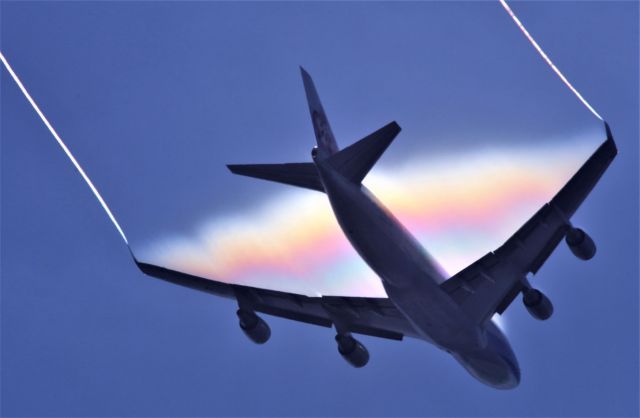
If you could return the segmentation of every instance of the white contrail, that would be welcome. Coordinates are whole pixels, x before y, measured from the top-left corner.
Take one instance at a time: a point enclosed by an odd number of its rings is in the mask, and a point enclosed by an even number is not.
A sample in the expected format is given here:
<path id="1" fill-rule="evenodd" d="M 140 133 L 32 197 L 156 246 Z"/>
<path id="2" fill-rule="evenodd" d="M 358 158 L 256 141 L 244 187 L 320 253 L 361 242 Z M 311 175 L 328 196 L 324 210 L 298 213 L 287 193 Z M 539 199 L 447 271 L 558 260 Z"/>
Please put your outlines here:
<path id="1" fill-rule="evenodd" d="M 100 203 L 108 216 L 126 243 L 128 244 L 128 241 L 122 229 L 118 223 L 104 200 L 90 179 L 67 147 L 34 101 L 18 77 L 1 51 L 0 52 L 0 59 L 11 76 L 43 122 L 70 160 L 72 162 Z"/>
<path id="2" fill-rule="evenodd" d="M 502 5 L 512 18 L 517 25 L 541 56 L 548 64 L 551 68 L 577 97 L 595 116 L 601 120 L 603 119 L 572 85 L 553 63 L 533 38 L 508 5 L 505 0 L 499 0 Z"/>

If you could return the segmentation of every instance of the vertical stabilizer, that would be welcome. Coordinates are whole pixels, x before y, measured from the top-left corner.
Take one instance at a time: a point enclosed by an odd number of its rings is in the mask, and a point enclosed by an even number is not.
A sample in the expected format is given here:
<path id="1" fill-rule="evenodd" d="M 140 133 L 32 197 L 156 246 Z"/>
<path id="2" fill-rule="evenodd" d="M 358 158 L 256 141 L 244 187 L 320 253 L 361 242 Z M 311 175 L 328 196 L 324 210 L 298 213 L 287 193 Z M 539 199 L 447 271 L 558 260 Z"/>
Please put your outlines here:
<path id="1" fill-rule="evenodd" d="M 300 67 L 306 95 L 319 151 L 318 155 L 325 158 L 337 152 L 338 148 L 334 136 L 312 80 L 310 76 L 304 68 Z"/>

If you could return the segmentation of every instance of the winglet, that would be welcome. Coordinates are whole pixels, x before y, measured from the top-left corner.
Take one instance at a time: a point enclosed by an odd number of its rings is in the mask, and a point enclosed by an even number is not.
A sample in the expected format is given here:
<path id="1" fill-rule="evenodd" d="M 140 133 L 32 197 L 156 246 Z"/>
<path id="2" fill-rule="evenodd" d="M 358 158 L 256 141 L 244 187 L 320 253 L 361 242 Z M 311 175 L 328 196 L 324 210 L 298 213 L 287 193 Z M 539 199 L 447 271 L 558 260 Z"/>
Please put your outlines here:
<path id="1" fill-rule="evenodd" d="M 618 151 L 610 128 L 608 123 L 605 121 L 603 121 L 605 126 L 606 136 L 607 138 L 605 142 L 608 146 L 610 150 L 610 153 L 614 156 L 616 155 Z"/>
<path id="2" fill-rule="evenodd" d="M 610 128 L 607 122 L 605 120 L 604 122 L 607 138 L 607 140 L 609 140 L 613 141 L 613 136 L 611 132 Z"/>

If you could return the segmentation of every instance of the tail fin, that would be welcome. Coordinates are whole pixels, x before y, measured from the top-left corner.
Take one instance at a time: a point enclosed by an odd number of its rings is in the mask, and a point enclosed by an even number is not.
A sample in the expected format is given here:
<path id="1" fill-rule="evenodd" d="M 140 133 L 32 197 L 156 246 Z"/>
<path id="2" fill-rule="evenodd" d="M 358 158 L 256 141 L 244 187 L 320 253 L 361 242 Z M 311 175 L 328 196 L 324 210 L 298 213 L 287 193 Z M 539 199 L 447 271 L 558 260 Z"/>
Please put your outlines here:
<path id="1" fill-rule="evenodd" d="M 356 184 L 360 183 L 400 131 L 399 125 L 394 121 L 350 146 L 332 155 L 328 161 L 330 165 L 348 179 Z M 265 164 L 227 165 L 232 173 L 296 186 L 318 191 L 324 192 L 325 190 L 314 163 L 289 163 L 285 164 Z"/>
<path id="2" fill-rule="evenodd" d="M 315 133 L 319 152 L 316 157 L 324 160 L 328 158 L 331 166 L 352 182 L 360 184 L 364 178 L 402 128 L 394 121 L 341 151 L 339 151 L 328 121 L 312 80 L 308 73 L 300 67 Z M 314 163 L 291 163 L 287 164 L 267 164 L 227 165 L 232 173 L 296 186 L 324 192 L 324 187 Z"/>
<path id="3" fill-rule="evenodd" d="M 357 184 L 361 182 L 400 131 L 400 126 L 394 121 L 371 134 L 335 154 L 329 158 L 330 164 L 345 177 Z"/>
<path id="4" fill-rule="evenodd" d="M 338 149 L 336 141 L 314 85 L 313 81 L 304 68 L 300 67 L 301 72 L 310 113 L 313 125 L 320 156 L 327 156 L 337 153 Z"/>

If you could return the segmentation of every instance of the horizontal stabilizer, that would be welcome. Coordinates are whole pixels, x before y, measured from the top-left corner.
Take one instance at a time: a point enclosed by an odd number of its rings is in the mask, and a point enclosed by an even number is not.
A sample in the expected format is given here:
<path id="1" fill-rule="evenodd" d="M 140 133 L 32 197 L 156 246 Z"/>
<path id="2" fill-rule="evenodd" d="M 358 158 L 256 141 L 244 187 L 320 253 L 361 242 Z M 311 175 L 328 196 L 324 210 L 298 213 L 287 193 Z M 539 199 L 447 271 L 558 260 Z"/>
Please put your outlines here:
<path id="1" fill-rule="evenodd" d="M 235 174 L 267 180 L 296 186 L 314 190 L 324 192 L 324 188 L 320 180 L 315 164 L 311 163 L 287 163 L 283 164 L 259 164 L 237 165 L 227 165 L 230 171 Z"/>
<path id="2" fill-rule="evenodd" d="M 394 121 L 355 143 L 333 155 L 329 159 L 331 165 L 335 168 L 343 175 L 355 183 L 359 184 L 377 161 L 400 131 L 400 126 Z"/>

